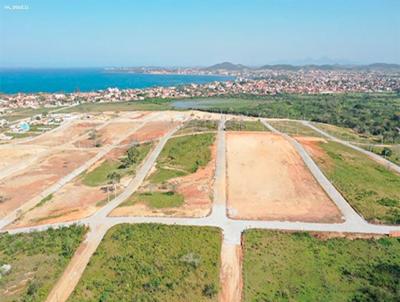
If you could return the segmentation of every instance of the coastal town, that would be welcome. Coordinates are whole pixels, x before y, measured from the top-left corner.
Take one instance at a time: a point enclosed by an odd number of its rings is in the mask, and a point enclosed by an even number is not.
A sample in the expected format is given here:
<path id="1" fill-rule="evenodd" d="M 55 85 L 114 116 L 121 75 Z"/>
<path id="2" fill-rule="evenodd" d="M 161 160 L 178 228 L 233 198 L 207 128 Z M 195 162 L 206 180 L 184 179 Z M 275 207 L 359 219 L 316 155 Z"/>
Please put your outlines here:
<path id="1" fill-rule="evenodd" d="M 187 85 L 164 87 L 157 87 L 129 89 L 109 88 L 102 90 L 86 92 L 59 93 L 32 93 L 0 94 L 0 140 L 7 140 L 40 134 L 44 130 L 50 129 L 64 120 L 64 114 L 56 114 L 57 109 L 88 103 L 113 103 L 118 102 L 141 101 L 148 99 L 175 99 L 250 95 L 258 97 L 281 94 L 320 94 L 353 93 L 400 92 L 400 73 L 399 69 L 391 70 L 324 70 L 320 68 L 306 68 L 295 70 L 286 67 L 263 69 L 249 69 L 236 64 L 224 63 L 209 69 L 195 69 L 191 68 L 175 70 L 162 69 L 136 70 L 126 69 L 108 70 L 108 72 L 139 72 L 155 74 L 171 72 L 177 72 L 181 74 L 201 75 L 212 72 L 216 75 L 232 76 L 233 80 L 223 81 L 216 81 L 205 84 L 192 83 Z M 32 109 L 45 108 L 51 115 L 39 114 L 27 119 L 23 119 L 17 122 L 9 121 L 6 117 L 20 109 Z"/>
<path id="2" fill-rule="evenodd" d="M 214 74 L 234 76 L 234 80 L 201 84 L 194 84 L 166 87 L 153 87 L 141 89 L 120 89 L 111 87 L 103 90 L 86 92 L 58 93 L 30 93 L 0 94 L 0 116 L 19 108 L 28 108 L 70 106 L 84 103 L 101 102 L 114 102 L 139 101 L 150 98 L 174 98 L 209 97 L 250 94 L 257 96 L 291 93 L 307 94 L 328 93 L 344 93 L 359 92 L 363 93 L 380 92 L 400 92 L 400 70 L 389 71 L 329 70 L 316 69 L 284 70 L 269 69 L 255 70 L 244 69 L 240 70 L 214 69 Z M 195 69 L 182 69 L 188 74 L 195 74 Z M 153 74 L 162 71 L 147 71 Z M 202 74 L 199 68 L 197 74 Z M 123 73 L 128 70 L 118 70 Z"/>

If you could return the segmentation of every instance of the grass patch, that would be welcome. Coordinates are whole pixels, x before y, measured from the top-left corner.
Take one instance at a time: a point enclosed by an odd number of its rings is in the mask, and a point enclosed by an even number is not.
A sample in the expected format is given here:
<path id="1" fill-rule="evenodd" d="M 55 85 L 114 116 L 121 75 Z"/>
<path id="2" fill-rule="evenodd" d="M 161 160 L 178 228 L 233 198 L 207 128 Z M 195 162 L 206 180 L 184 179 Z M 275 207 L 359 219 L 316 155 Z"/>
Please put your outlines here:
<path id="1" fill-rule="evenodd" d="M 217 131 L 218 127 L 218 121 L 214 120 L 191 120 L 185 124 L 176 134 L 177 135 L 183 134 L 200 132 L 213 131 Z"/>
<path id="2" fill-rule="evenodd" d="M 294 121 L 268 121 L 269 125 L 270 124 L 279 131 L 287 134 L 291 136 L 298 136 L 317 137 L 321 137 L 321 135 L 317 132 L 309 127 L 304 125 L 300 122 Z"/>
<path id="3" fill-rule="evenodd" d="M 43 206 L 43 205 L 51 200 L 52 200 L 53 196 L 53 194 L 50 194 L 48 195 L 41 200 L 36 206 L 36 207 L 40 207 Z"/>
<path id="4" fill-rule="evenodd" d="M 73 226 L 68 228 L 52 229 L 45 231 L 14 235 L 4 234 L 0 234 L 0 266 L 7 264 L 11 265 L 11 269 L 8 274 L 4 274 L 0 279 L 0 299 L 2 302 L 21 301 L 45 301 L 48 294 L 55 283 L 61 275 L 86 233 L 86 229 L 82 226 Z M 4 293 L 8 289 L 10 293 Z"/>
<path id="5" fill-rule="evenodd" d="M 365 134 L 358 133 L 354 130 L 349 128 L 346 128 L 328 124 L 316 123 L 315 122 L 315 126 L 321 129 L 329 134 L 342 140 L 353 142 L 366 143 L 377 143 L 381 142 L 381 137 L 368 134 L 364 133 Z"/>
<path id="6" fill-rule="evenodd" d="M 170 105 L 168 100 L 160 99 L 150 99 L 143 101 L 119 102 L 90 103 L 87 103 L 72 107 L 59 111 L 61 113 L 68 113 L 77 112 L 81 113 L 94 112 L 117 111 L 139 111 L 143 110 L 147 111 L 168 110 L 173 108 Z"/>
<path id="7" fill-rule="evenodd" d="M 84 185 L 91 186 L 95 187 L 107 184 L 108 181 L 106 176 L 113 172 L 118 170 L 119 165 L 120 167 L 120 162 L 118 161 L 106 160 L 97 167 L 91 171 L 87 173 L 84 174 L 82 181 Z"/>
<path id="8" fill-rule="evenodd" d="M 269 131 L 264 124 L 263 124 L 259 121 L 249 121 L 231 120 L 227 120 L 225 124 L 225 130 L 228 131 Z"/>
<path id="9" fill-rule="evenodd" d="M 386 148 L 390 150 L 389 155 L 384 155 L 383 153 L 384 147 L 380 146 L 366 145 L 362 145 L 364 146 L 359 146 L 369 151 L 381 156 L 390 161 L 398 165 L 400 165 L 400 145 L 386 146 Z"/>
<path id="10" fill-rule="evenodd" d="M 122 224 L 114 227 L 108 231 L 83 274 L 69 301 L 217 301 L 219 285 L 220 256 L 221 242 L 222 237 L 219 229 L 206 227 L 192 227 L 170 226 L 151 224 L 134 225 Z"/>
<path id="11" fill-rule="evenodd" d="M 183 196 L 177 193 L 172 191 L 166 192 L 154 192 L 136 193 L 122 205 L 125 206 L 129 206 L 134 204 L 137 202 L 145 202 L 149 207 L 159 209 L 165 208 L 169 208 L 181 206 L 184 202 Z"/>
<path id="12" fill-rule="evenodd" d="M 149 180 L 150 180 L 150 182 L 155 184 L 159 183 L 163 183 L 170 179 L 187 175 L 187 173 L 183 171 L 178 170 L 166 169 L 160 168 L 152 174 Z"/>
<path id="13" fill-rule="evenodd" d="M 166 144 L 157 161 L 157 167 L 160 171 L 151 175 L 149 179 L 152 183 L 164 182 L 167 180 L 177 176 L 182 176 L 196 172 L 199 167 L 204 167 L 211 159 L 211 152 L 210 148 L 215 139 L 215 134 L 211 133 L 207 133 L 203 134 L 199 134 L 181 137 L 171 138 Z"/>
<path id="14" fill-rule="evenodd" d="M 334 302 L 351 301 L 399 301 L 400 297 L 400 242 L 399 238 L 363 239 L 356 239 L 352 240 L 343 238 L 319 239 L 307 233 L 294 233 L 260 230 L 245 231 L 244 240 L 244 255 L 243 268 L 244 290 L 244 301 L 330 301 Z"/>
<path id="15" fill-rule="evenodd" d="M 152 143 L 145 143 L 133 147 L 129 149 L 124 157 L 119 160 L 107 160 L 102 163 L 97 167 L 91 171 L 86 173 L 82 177 L 82 181 L 84 185 L 98 187 L 96 186 L 106 185 L 108 182 L 108 175 L 114 172 L 118 173 L 122 177 L 128 175 L 134 175 L 137 167 L 144 159 L 150 151 L 152 147 Z M 130 150 L 135 150 L 134 159 L 128 162 L 127 159 L 129 155 Z"/>
<path id="16" fill-rule="evenodd" d="M 322 158 L 316 158 L 316 162 L 321 168 L 324 173 L 352 206 L 366 219 L 371 222 L 378 223 L 400 224 L 400 203 L 386 204 L 379 202 L 383 199 L 388 199 L 400 201 L 400 176 L 372 160 L 365 155 L 357 151 L 336 142 L 330 142 L 328 143 L 320 143 L 320 145 L 327 155 Z"/>

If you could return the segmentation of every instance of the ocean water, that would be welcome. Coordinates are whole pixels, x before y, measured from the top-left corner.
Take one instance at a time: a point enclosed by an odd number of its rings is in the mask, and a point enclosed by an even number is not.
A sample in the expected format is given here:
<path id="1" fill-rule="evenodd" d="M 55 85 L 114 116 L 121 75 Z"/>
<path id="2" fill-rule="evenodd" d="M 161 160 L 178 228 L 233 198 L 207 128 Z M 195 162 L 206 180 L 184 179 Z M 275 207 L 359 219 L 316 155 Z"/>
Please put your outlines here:
<path id="1" fill-rule="evenodd" d="M 22 93 L 31 93 L 44 92 L 53 93 L 57 92 L 62 93 L 68 93 L 77 91 L 86 92 L 112 88 L 126 89 L 131 88 L 145 88 L 159 86 L 175 86 L 193 83 L 199 84 L 203 84 L 215 81 L 222 81 L 234 79 L 232 77 L 220 76 L 198 75 L 159 75 L 147 74 L 125 73 L 109 72 L 102 69 L 0 69 L 0 92 L 10 94 L 21 92 Z"/>

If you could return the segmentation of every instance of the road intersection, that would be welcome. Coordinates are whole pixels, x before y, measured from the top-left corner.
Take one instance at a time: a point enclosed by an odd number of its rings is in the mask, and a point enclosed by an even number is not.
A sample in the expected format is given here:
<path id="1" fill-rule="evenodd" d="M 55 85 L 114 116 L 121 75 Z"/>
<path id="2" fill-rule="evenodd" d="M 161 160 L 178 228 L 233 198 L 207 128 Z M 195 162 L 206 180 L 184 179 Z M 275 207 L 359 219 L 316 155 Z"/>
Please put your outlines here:
<path id="1" fill-rule="evenodd" d="M 221 261 L 221 277 L 228 286 L 221 286 L 220 301 L 240 301 L 241 295 L 241 273 L 240 264 L 241 236 L 244 231 L 252 228 L 297 231 L 310 231 L 379 234 L 387 234 L 400 231 L 400 226 L 378 225 L 368 223 L 352 208 L 321 171 L 302 146 L 295 140 L 289 136 L 276 130 L 265 119 L 261 120 L 272 132 L 284 136 L 295 148 L 307 166 L 321 186 L 325 190 L 341 211 L 344 217 L 344 223 L 315 223 L 280 221 L 238 220 L 229 218 L 227 214 L 226 199 L 226 151 L 224 125 L 226 120 L 223 114 L 218 127 L 217 138 L 217 154 L 214 185 L 214 203 L 209 216 L 197 218 L 159 217 L 108 217 L 110 213 L 137 190 L 153 166 L 166 143 L 178 130 L 179 126 L 170 131 L 157 142 L 156 146 L 139 169 L 136 175 L 122 193 L 106 205 L 95 214 L 87 218 L 77 221 L 6 230 L 11 234 L 26 232 L 38 231 L 76 224 L 88 225 L 89 231 L 84 241 L 80 246 L 61 277 L 53 288 L 46 301 L 66 301 L 74 289 L 87 264 L 106 233 L 111 227 L 123 223 L 135 224 L 142 223 L 154 223 L 171 225 L 194 226 L 208 226 L 220 228 L 223 233 L 223 237 Z M 0 221 L 0 228 L 3 228 L 17 217 L 14 215 Z M 71 175 L 63 181 L 63 185 L 86 169 L 87 164 L 79 168 L 79 173 Z M 229 253 L 234 257 L 226 257 L 223 253 Z M 96 154 L 97 161 L 101 156 Z M 60 188 L 53 187 L 55 191 Z M 102 156 L 111 150 L 107 150 Z"/>

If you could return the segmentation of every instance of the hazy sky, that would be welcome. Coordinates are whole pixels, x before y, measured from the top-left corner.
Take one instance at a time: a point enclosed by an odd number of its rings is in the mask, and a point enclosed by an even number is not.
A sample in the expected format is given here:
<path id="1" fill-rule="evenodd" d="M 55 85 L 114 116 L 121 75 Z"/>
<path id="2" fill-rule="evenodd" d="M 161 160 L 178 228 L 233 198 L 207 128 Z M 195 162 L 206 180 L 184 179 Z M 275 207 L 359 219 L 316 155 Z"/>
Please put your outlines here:
<path id="1" fill-rule="evenodd" d="M 229 0 L 128 0 L 124 1 L 114 0 L 0 0 L 2 5 L 0 9 L 0 67 L 74 67 L 160 65 L 165 66 L 203 66 L 225 61 L 254 65 L 277 63 L 290 63 L 325 62 L 354 63 L 388 62 L 400 63 L 400 0 L 243 0 L 239 1 Z M 15 4 L 25 5 L 24 9 L 12 9 Z"/>

